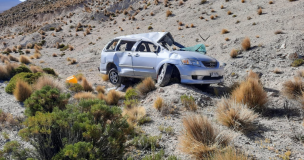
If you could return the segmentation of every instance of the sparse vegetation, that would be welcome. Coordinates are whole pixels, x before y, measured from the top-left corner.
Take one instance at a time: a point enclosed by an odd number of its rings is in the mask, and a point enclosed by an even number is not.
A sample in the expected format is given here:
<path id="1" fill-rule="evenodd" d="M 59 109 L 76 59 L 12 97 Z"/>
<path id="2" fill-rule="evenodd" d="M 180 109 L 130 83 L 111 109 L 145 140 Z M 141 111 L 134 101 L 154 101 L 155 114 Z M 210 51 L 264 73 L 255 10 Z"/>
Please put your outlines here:
<path id="1" fill-rule="evenodd" d="M 139 83 L 136 87 L 137 92 L 141 94 L 141 95 L 145 95 L 149 92 L 155 89 L 156 87 L 155 88 L 155 83 L 153 79 L 150 77 L 145 78 L 141 83 Z"/>
<path id="2" fill-rule="evenodd" d="M 155 109 L 157 109 L 159 112 L 161 110 L 164 104 L 164 102 L 162 101 L 164 101 L 161 97 L 157 97 L 155 101 L 154 100 L 154 105 L 153 105 Z"/>
<path id="3" fill-rule="evenodd" d="M 168 17 L 172 15 L 172 11 L 168 10 L 166 12 L 166 17 Z"/>
<path id="4" fill-rule="evenodd" d="M 282 93 L 288 98 L 291 99 L 297 99 L 302 97 L 304 87 L 304 83 L 302 82 L 301 78 L 297 77 L 294 77 L 294 80 L 289 80 L 283 83 Z"/>
<path id="5" fill-rule="evenodd" d="M 182 103 L 187 110 L 195 111 L 197 110 L 197 106 L 193 97 L 192 96 L 182 95 L 180 98 Z"/>
<path id="6" fill-rule="evenodd" d="M 103 81 L 108 81 L 109 80 L 109 76 L 106 74 L 101 74 L 101 77 Z"/>
<path id="7" fill-rule="evenodd" d="M 63 86 L 60 81 L 52 76 L 48 75 L 44 75 L 40 77 L 39 77 L 37 81 L 34 86 L 35 91 L 36 90 L 40 90 L 45 86 L 50 86 L 50 87 L 58 89 L 59 91 L 63 91 Z"/>
<path id="8" fill-rule="evenodd" d="M 76 93 L 74 96 L 74 98 L 78 100 L 87 99 L 95 99 L 96 97 L 96 95 L 91 92 L 78 92 L 80 93 Z"/>
<path id="9" fill-rule="evenodd" d="M 16 84 L 16 86 L 13 93 L 16 99 L 21 102 L 25 101 L 29 96 L 30 98 L 31 92 L 32 94 L 32 89 L 30 85 L 26 82 L 22 80 L 19 80 Z"/>
<path id="10" fill-rule="evenodd" d="M 245 50 L 246 51 L 250 49 L 251 45 L 250 40 L 247 36 L 242 42 L 242 45 L 241 43 L 243 50 Z"/>
<path id="11" fill-rule="evenodd" d="M 230 32 L 226 29 L 222 29 L 221 34 L 225 34 Z"/>
<path id="12" fill-rule="evenodd" d="M 232 58 L 236 58 L 238 55 L 238 51 L 234 49 L 232 49 L 230 53 L 230 57 Z"/>
<path id="13" fill-rule="evenodd" d="M 278 30 L 273 33 L 277 34 L 283 34 L 284 32 L 280 30 Z"/>
<path id="14" fill-rule="evenodd" d="M 19 58 L 19 62 L 26 64 L 32 63 L 31 62 L 31 61 L 27 56 L 21 55 Z"/>
<path id="15" fill-rule="evenodd" d="M 12 94 L 16 86 L 16 84 L 18 80 L 22 80 L 28 83 L 29 84 L 33 84 L 41 75 L 41 73 L 31 73 L 23 72 L 18 74 L 17 74 L 11 78 L 11 79 L 5 89 L 6 92 Z"/>
<path id="16" fill-rule="evenodd" d="M 301 66 L 304 62 L 304 60 L 302 59 L 297 59 L 293 61 L 291 65 L 292 67 L 296 67 Z"/>
<path id="17" fill-rule="evenodd" d="M 84 91 L 88 91 L 89 92 L 93 91 L 92 85 L 88 82 L 86 78 L 83 78 L 81 84 L 81 85 L 84 89 Z"/>
<path id="18" fill-rule="evenodd" d="M 96 89 L 97 92 L 100 93 L 104 94 L 105 92 L 105 86 L 97 86 Z"/>
<path id="19" fill-rule="evenodd" d="M 262 15 L 263 11 L 262 12 L 262 8 L 259 8 L 258 13 L 258 15 Z"/>

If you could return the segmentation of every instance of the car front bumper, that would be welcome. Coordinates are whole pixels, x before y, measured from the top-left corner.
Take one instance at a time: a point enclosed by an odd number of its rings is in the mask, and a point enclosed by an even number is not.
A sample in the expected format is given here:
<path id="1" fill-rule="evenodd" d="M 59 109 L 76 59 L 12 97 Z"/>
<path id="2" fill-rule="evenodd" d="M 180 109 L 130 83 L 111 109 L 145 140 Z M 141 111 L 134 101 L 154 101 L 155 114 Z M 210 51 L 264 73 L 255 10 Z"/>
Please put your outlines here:
<path id="1" fill-rule="evenodd" d="M 224 73 L 224 69 L 219 67 L 213 68 L 207 68 L 198 66 L 188 65 L 176 65 L 176 66 L 179 70 L 181 79 L 181 83 L 192 84 L 211 84 L 220 83 L 224 81 L 223 75 Z M 211 73 L 216 73 L 220 76 L 216 77 L 211 77 Z"/>

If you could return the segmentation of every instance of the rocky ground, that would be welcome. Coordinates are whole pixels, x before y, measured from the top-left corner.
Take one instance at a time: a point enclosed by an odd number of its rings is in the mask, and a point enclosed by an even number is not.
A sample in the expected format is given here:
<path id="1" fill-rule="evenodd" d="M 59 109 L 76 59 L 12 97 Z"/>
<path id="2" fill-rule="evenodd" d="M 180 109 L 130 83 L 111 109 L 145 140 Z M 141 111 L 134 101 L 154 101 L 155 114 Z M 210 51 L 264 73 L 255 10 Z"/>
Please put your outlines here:
<path id="1" fill-rule="evenodd" d="M 221 0 L 209 1 L 201 5 L 199 0 L 191 0 L 179 5 L 179 1 L 169 1 L 170 6 L 166 7 L 162 0 L 157 6 L 151 1 L 147 9 L 143 9 L 147 4 L 137 1 L 127 1 L 120 4 L 107 6 L 109 11 L 115 12 L 116 9 L 126 8 L 131 4 L 134 10 L 129 10 L 129 13 L 134 14 L 137 8 L 143 8 L 135 17 L 135 20 L 128 20 L 128 15 L 120 14 L 111 21 L 101 11 L 97 14 L 98 5 L 91 6 L 92 12 L 85 12 L 82 5 L 60 10 L 52 15 L 41 16 L 34 24 L 48 23 L 40 28 L 46 32 L 45 43 L 41 52 L 42 58 L 33 60 L 32 64 L 55 69 L 62 80 L 71 75 L 82 73 L 94 86 L 103 85 L 107 88 L 113 87 L 110 83 L 102 81 L 97 68 L 100 62 L 100 53 L 107 42 L 117 36 L 154 31 L 170 31 L 175 40 L 186 46 L 192 46 L 199 43 L 203 43 L 207 46 L 207 54 L 226 64 L 225 71 L 225 82 L 220 85 L 216 84 L 205 90 L 201 90 L 190 85 L 180 84 L 173 84 L 165 87 L 161 87 L 147 95 L 141 102 L 141 106 L 145 107 L 152 122 L 141 126 L 142 130 L 152 135 L 162 135 L 161 144 L 167 155 L 174 154 L 183 159 L 190 159 L 178 150 L 178 136 L 182 129 L 182 118 L 192 112 L 184 110 L 179 98 L 182 94 L 193 95 L 199 107 L 197 113 L 205 115 L 221 130 L 232 134 L 234 138 L 232 144 L 247 154 L 258 159 L 277 159 L 287 151 L 291 151 L 290 159 L 304 159 L 304 150 L 302 137 L 304 136 L 303 115 L 298 104 L 285 98 L 280 92 L 283 82 L 293 78 L 303 67 L 290 67 L 295 55 L 300 57 L 304 55 L 304 2 L 300 0 L 291 2 L 286 0 L 277 0 L 270 4 L 268 0 L 252 1 L 231 1 L 225 2 Z M 267 105 L 268 109 L 265 113 L 261 114 L 255 123 L 259 127 L 253 132 L 245 133 L 233 131 L 216 123 L 215 114 L 216 104 L 221 97 L 225 96 L 231 84 L 243 80 L 249 70 L 259 73 L 269 100 Z M 14 99 L 13 95 L 9 95 L 4 92 L 5 82 L 0 82 L 0 109 L 18 116 L 23 115 L 24 107 Z M 41 34 L 35 32 L 8 38 L 0 39 L 0 49 L 11 48 L 16 45 L 24 45 L 41 41 Z M 169 116 L 163 116 L 153 108 L 153 103 L 157 96 L 163 97 L 165 101 L 172 103 L 176 108 L 176 113 Z M 249 37 L 251 42 L 251 49 L 247 51 L 241 51 L 237 58 L 231 59 L 229 54 L 232 49 L 241 50 L 241 42 L 245 37 Z M 85 36 L 82 31 L 76 33 L 73 27 L 80 23 L 93 26 L 91 33 Z M 1 30 L 0 37 L 12 33 L 22 32 L 23 26 L 15 26 Z M 53 47 L 57 42 L 72 45 L 75 50 L 63 52 Z M 159 131 L 158 126 L 173 127 L 174 134 L 166 134 Z M 77 64 L 69 65 L 67 59 L 68 57 L 77 59 Z M 62 30 L 58 32 L 48 30 L 52 27 L 57 27 L 62 24 Z M 10 138 L 19 140 L 16 131 L 11 131 Z M 58 17 L 63 17 L 63 21 L 67 21 L 67 25 L 60 21 L 52 21 Z M 171 10 L 174 14 L 166 18 L 166 10 Z M 221 35 L 221 29 L 227 29 L 229 33 Z M 53 52 L 59 55 L 64 52 L 64 56 L 52 57 Z M 0 136 L 0 145 L 2 146 L 6 140 Z M 71 12 L 76 13 L 70 18 L 64 17 Z M 258 8 L 262 8 L 263 12 L 260 16 L 257 13 Z M 180 31 L 177 20 L 183 22 Z M 209 37 L 206 41 L 202 41 L 198 34 L 205 38 Z M 281 74 L 275 74 L 273 70 L 280 70 Z M 284 34 L 274 34 L 280 29 Z M 193 28 L 185 28 L 191 24 L 195 24 Z M 148 31 L 149 26 L 154 28 Z M 217 18 L 210 19 L 212 15 Z M 29 55 L 33 55 L 33 49 Z M 13 53 L 14 57 L 19 55 Z M 228 42 L 224 38 L 229 38 Z M 228 15 L 229 10 L 232 14 Z M 54 33 L 55 37 L 50 34 Z"/>

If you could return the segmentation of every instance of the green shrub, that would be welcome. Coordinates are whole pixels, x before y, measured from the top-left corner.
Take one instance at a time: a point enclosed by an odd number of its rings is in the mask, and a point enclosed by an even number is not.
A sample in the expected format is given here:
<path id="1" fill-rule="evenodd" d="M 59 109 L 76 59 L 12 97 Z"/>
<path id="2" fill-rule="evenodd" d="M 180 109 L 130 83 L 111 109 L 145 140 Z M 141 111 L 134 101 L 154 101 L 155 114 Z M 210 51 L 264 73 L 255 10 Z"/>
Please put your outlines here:
<path id="1" fill-rule="evenodd" d="M 64 51 L 68 49 L 70 47 L 67 45 L 65 46 L 64 47 L 60 49 L 60 51 Z"/>
<path id="2" fill-rule="evenodd" d="M 56 76 L 57 76 L 57 75 L 53 69 L 49 68 L 43 68 L 43 71 L 48 74 L 50 74 Z"/>
<path id="3" fill-rule="evenodd" d="M 33 116 L 35 115 L 37 111 L 44 112 L 52 112 L 55 107 L 57 107 L 60 109 L 64 109 L 67 103 L 70 96 L 69 94 L 60 94 L 60 91 L 56 88 L 52 88 L 49 86 L 45 86 L 40 90 L 38 90 L 33 93 L 24 103 L 24 105 L 26 108 L 25 112 L 27 116 Z"/>
<path id="4" fill-rule="evenodd" d="M 121 109 L 118 107 L 111 107 L 106 105 L 104 101 L 100 100 L 83 100 L 78 103 L 80 104 L 67 105 L 65 111 L 55 107 L 52 113 L 45 113 L 37 112 L 35 116 L 29 117 L 24 121 L 25 128 L 19 131 L 19 135 L 25 140 L 29 141 L 33 146 L 36 149 L 39 159 L 69 159 L 68 157 L 73 156 L 71 159 L 122 159 L 126 140 L 126 132 L 129 128 L 128 124 L 121 114 Z"/>
<path id="5" fill-rule="evenodd" d="M 5 89 L 6 92 L 12 94 L 15 88 L 16 84 L 19 79 L 24 81 L 30 84 L 32 84 L 43 74 L 39 73 L 31 73 L 24 72 L 17 74 L 11 78 L 11 79 Z"/>
<path id="6" fill-rule="evenodd" d="M 51 26 L 50 31 L 54 31 L 55 29 L 55 27 L 52 27 Z"/>
<path id="7" fill-rule="evenodd" d="M 302 59 L 297 59 L 293 61 L 291 65 L 292 67 L 296 67 L 301 66 L 304 62 L 304 60 Z"/>
<path id="8" fill-rule="evenodd" d="M 64 44 L 60 44 L 59 47 L 60 48 L 64 48 L 66 46 Z"/>
<path id="9" fill-rule="evenodd" d="M 128 88 L 126 92 L 126 95 L 125 96 L 126 100 L 136 99 L 138 96 L 138 95 L 135 89 L 133 88 Z"/>
<path id="10" fill-rule="evenodd" d="M 159 141 L 161 138 L 161 136 L 148 136 L 144 134 L 140 135 L 142 136 L 133 137 L 135 138 L 131 141 L 131 145 L 132 144 L 138 148 L 143 149 L 147 149 L 153 147 L 151 146 L 159 147 Z"/>
<path id="11" fill-rule="evenodd" d="M 197 106 L 195 102 L 195 100 L 192 96 L 182 95 L 180 98 L 182 103 L 186 108 L 187 109 L 192 111 L 196 111 L 197 110 Z"/>
<path id="12" fill-rule="evenodd" d="M 67 88 L 72 91 L 75 92 L 85 91 L 84 90 L 84 88 L 78 83 L 66 83 Z"/>
<path id="13" fill-rule="evenodd" d="M 27 159 L 31 157 L 29 153 L 32 151 L 29 149 L 25 149 L 16 141 L 10 141 L 4 144 L 6 145 L 3 146 L 3 150 L 0 150 L 0 160 L 15 159 L 21 159 L 19 160 Z"/>
<path id="14" fill-rule="evenodd" d="M 26 66 L 24 65 L 19 66 L 18 68 L 14 69 L 14 74 L 18 74 L 23 72 L 28 73 L 32 73 L 30 69 Z"/>

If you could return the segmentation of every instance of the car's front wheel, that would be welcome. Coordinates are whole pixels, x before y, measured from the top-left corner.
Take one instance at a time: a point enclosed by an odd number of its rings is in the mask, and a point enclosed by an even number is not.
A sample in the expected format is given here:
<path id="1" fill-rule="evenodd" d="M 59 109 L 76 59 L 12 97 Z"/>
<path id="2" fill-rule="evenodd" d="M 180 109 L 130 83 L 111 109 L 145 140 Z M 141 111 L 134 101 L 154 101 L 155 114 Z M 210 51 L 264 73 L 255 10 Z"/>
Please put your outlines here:
<path id="1" fill-rule="evenodd" d="M 170 81 L 173 70 L 173 66 L 170 64 L 165 63 L 162 68 L 158 75 L 157 84 L 159 84 L 160 87 L 163 87 L 167 85 Z"/>
<path id="2" fill-rule="evenodd" d="M 109 73 L 108 77 L 109 75 L 109 80 L 112 84 L 116 86 L 120 86 L 122 82 L 123 77 L 119 76 L 118 72 L 116 68 L 112 68 L 109 72 Z"/>

